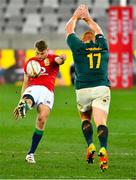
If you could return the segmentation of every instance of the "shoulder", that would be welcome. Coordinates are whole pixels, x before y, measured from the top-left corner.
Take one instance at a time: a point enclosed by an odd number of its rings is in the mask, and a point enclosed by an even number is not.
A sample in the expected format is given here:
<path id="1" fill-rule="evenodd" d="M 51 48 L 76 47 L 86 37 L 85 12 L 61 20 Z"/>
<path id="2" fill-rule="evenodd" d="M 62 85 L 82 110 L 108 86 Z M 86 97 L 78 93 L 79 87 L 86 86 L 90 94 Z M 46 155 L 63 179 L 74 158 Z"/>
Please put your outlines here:
<path id="1" fill-rule="evenodd" d="M 100 47 L 101 45 L 102 49 L 108 50 L 108 42 L 104 35 L 102 34 L 97 34 L 96 37 L 96 42 Z"/>
<path id="2" fill-rule="evenodd" d="M 36 61 L 38 60 L 37 57 L 32 57 L 30 58 L 25 60 L 24 66 L 25 65 L 29 64 L 27 63 L 33 60 L 37 60 Z"/>
<path id="3" fill-rule="evenodd" d="M 50 61 L 54 61 L 56 57 L 57 57 L 59 56 L 53 53 L 52 54 L 48 54 L 47 57 Z"/>
<path id="4" fill-rule="evenodd" d="M 72 34 L 68 34 L 67 39 L 66 37 L 67 42 L 72 40 L 79 39 L 80 40 L 76 35 L 75 33 L 70 33 Z"/>
<path id="5" fill-rule="evenodd" d="M 55 60 L 56 56 L 57 57 L 59 56 L 53 53 L 52 54 L 48 54 L 48 55 L 46 59 L 47 60 L 48 59 L 50 63 L 51 64 L 57 66 L 55 65 L 59 66 L 58 65 Z"/>
<path id="6" fill-rule="evenodd" d="M 37 60 L 39 59 L 35 56 L 33 57 L 32 57 L 28 59 L 29 61 L 32 60 Z"/>
<path id="7" fill-rule="evenodd" d="M 28 62 L 33 60 L 38 61 L 38 59 L 35 55 L 34 57 L 32 57 L 27 60 L 26 61 L 27 64 Z"/>
<path id="8" fill-rule="evenodd" d="M 75 50 L 79 48 L 84 44 L 80 39 L 80 37 L 79 39 L 75 33 L 72 33 L 68 35 L 66 41 L 67 39 L 67 42 L 68 46 L 72 49 L 70 50 Z"/>
<path id="9" fill-rule="evenodd" d="M 76 36 L 75 33 L 71 33 L 67 35 L 66 39 L 71 38 L 71 37 Z"/>
<path id="10" fill-rule="evenodd" d="M 96 40 L 102 40 L 102 39 L 106 40 L 105 36 L 102 34 L 98 34 L 95 36 Z"/>

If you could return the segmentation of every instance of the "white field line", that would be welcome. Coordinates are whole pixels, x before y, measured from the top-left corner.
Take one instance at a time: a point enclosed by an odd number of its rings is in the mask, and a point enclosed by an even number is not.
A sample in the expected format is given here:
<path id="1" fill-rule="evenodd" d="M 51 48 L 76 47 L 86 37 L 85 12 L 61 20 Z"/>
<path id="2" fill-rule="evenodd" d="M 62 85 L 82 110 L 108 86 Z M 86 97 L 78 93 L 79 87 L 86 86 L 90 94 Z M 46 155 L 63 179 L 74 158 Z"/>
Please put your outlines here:
<path id="1" fill-rule="evenodd" d="M 134 153 L 124 152 L 109 152 L 109 155 L 118 156 L 136 156 L 136 155 L 135 151 Z M 1 151 L 0 149 L 0 155 L 5 154 L 11 154 L 12 156 L 16 154 L 26 154 L 26 151 Z M 64 152 L 56 151 L 52 152 L 48 151 L 44 151 L 46 152 L 43 152 L 43 154 L 64 154 Z M 65 152 L 65 154 L 77 154 L 77 152 L 72 151 L 69 151 Z M 85 154 L 84 152 L 83 154 Z"/>
<path id="2" fill-rule="evenodd" d="M 92 176 L 91 177 L 85 176 L 73 176 L 73 178 L 70 176 L 58 176 L 51 178 L 48 176 L 41 176 L 40 179 L 35 179 L 38 180 L 44 179 L 49 180 L 57 180 L 55 179 L 62 180 L 67 180 L 65 179 L 70 180 L 84 180 L 82 179 L 89 180 L 96 180 L 94 179 L 99 180 L 104 180 L 106 179 L 98 179 L 98 177 Z M 25 179 L 25 178 L 22 180 L 27 180 L 34 179 L 34 176 L 33 176 L 29 174 L 29 176 L 28 174 L 29 179 Z M 12 177 L 16 177 L 16 175 L 14 174 L 10 174 L 10 175 L 12 178 L 12 179 L 8 179 L 8 180 L 12 180 L 14 178 Z M 115 179 L 109 179 L 109 178 L 107 180 L 122 180 L 120 179 L 115 178 L 117 179 L 113 178 Z M 133 180 L 131 179 L 122 179 L 125 180 Z M 1 180 L 5 180 L 7 179 L 3 179 Z M 15 179 L 13 180 L 17 180 L 19 179 Z"/>

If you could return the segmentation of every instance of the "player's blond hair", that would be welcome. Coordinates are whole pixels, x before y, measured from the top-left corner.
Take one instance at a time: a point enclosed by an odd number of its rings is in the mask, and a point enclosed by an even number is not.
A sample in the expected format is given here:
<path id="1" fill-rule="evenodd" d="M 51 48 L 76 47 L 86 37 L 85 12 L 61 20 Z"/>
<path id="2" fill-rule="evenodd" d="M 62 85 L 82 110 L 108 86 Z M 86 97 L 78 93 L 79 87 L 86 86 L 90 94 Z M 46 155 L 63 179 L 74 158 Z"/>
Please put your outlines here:
<path id="1" fill-rule="evenodd" d="M 90 30 L 85 32 L 84 32 L 82 36 L 81 35 L 81 40 L 84 41 L 85 36 L 89 34 L 90 34 L 90 40 L 93 40 L 95 36 L 95 35 L 94 31 Z"/>

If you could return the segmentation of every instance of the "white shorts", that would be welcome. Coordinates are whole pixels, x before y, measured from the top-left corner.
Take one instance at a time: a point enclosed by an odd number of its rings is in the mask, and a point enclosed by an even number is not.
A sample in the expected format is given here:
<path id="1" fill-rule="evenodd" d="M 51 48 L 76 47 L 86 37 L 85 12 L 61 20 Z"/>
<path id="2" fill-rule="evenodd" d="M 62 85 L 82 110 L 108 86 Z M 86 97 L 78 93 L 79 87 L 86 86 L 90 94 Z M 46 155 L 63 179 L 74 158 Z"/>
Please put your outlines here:
<path id="1" fill-rule="evenodd" d="M 111 96 L 110 93 L 110 88 L 106 86 L 96 86 L 98 87 L 85 88 L 77 90 L 76 91 L 77 107 L 80 112 L 85 112 L 89 110 L 93 107 L 94 107 L 104 110 L 108 115 L 109 109 Z"/>
<path id="2" fill-rule="evenodd" d="M 54 93 L 44 86 L 36 85 L 33 86 L 29 86 L 31 87 L 26 88 L 23 94 L 23 96 L 27 94 L 31 95 L 34 99 L 35 104 L 37 107 L 40 103 L 41 104 L 47 105 L 51 110 L 54 102 Z"/>

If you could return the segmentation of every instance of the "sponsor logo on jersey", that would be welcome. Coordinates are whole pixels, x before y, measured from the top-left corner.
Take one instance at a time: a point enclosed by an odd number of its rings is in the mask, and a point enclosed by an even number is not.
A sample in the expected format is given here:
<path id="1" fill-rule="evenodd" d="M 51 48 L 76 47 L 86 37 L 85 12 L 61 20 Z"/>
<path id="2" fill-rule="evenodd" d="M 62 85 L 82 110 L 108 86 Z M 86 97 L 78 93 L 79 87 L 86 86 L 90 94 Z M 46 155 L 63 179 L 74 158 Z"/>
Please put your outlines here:
<path id="1" fill-rule="evenodd" d="M 45 67 L 41 67 L 41 71 L 40 75 L 48 75 L 47 71 L 46 73 L 46 68 Z"/>
<path id="2" fill-rule="evenodd" d="M 49 66 L 50 64 L 49 59 L 47 57 L 44 61 L 45 66 Z"/>
<path id="3" fill-rule="evenodd" d="M 93 48 L 88 48 L 85 50 L 94 50 L 92 51 L 98 50 L 102 50 L 102 48 L 98 47 L 99 48 L 95 47 Z"/>

